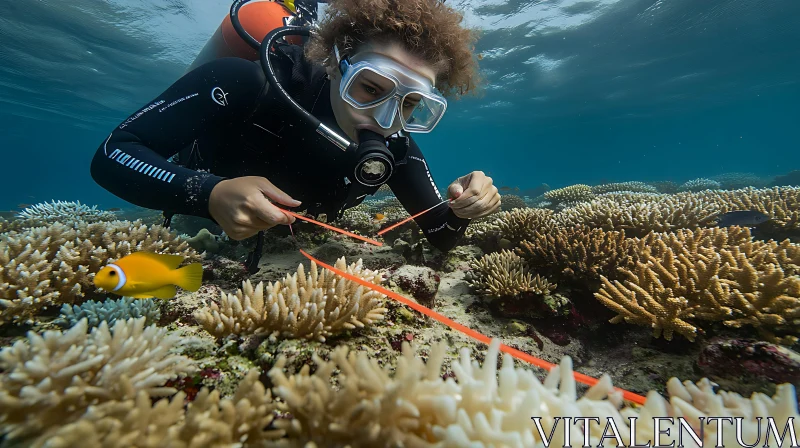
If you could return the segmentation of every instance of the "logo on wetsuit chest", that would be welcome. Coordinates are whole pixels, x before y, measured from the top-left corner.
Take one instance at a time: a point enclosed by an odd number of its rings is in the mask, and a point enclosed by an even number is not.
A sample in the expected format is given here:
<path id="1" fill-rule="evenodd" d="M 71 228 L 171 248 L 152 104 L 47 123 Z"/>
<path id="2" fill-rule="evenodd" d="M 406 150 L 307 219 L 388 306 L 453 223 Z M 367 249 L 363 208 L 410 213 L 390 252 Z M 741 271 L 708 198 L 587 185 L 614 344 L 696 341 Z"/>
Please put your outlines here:
<path id="1" fill-rule="evenodd" d="M 211 96 L 213 101 L 218 104 L 222 106 L 227 106 L 228 102 L 227 101 L 227 93 L 223 91 L 220 87 L 214 87 L 211 92 Z"/>

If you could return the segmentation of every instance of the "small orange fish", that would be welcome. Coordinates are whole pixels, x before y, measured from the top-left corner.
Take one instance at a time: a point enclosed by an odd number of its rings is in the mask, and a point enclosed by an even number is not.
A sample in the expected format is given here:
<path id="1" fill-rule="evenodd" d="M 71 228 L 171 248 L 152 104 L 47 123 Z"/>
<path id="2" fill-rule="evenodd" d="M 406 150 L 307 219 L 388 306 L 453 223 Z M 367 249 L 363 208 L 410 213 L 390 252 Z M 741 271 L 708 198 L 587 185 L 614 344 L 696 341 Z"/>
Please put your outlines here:
<path id="1" fill-rule="evenodd" d="M 375 219 L 378 221 L 384 220 L 385 219 L 385 215 L 381 213 L 376 213 L 375 215 Z"/>
<path id="2" fill-rule="evenodd" d="M 201 263 L 193 263 L 181 268 L 177 268 L 185 258 L 178 255 L 159 254 L 148 252 L 135 252 L 113 263 L 106 265 L 95 275 L 94 282 L 95 286 L 116 294 L 136 298 L 153 298 L 168 299 L 176 296 L 176 286 L 188 291 L 196 291 L 201 287 L 203 271 Z"/>

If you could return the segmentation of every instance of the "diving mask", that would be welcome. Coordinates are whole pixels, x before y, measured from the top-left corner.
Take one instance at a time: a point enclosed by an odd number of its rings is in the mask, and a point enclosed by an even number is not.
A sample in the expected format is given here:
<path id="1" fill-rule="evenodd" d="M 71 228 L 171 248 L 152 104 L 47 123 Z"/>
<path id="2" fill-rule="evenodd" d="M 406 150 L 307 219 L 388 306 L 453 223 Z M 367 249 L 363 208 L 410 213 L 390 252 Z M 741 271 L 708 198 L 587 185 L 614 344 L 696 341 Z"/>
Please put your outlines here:
<path id="1" fill-rule="evenodd" d="M 446 99 L 437 92 L 429 79 L 407 68 L 388 57 L 375 53 L 360 53 L 351 61 L 349 57 L 340 58 L 338 48 L 333 47 L 342 77 L 340 85 L 340 94 L 344 101 L 356 109 L 369 111 L 379 125 L 385 129 L 390 129 L 397 116 L 401 121 L 403 130 L 409 132 L 426 133 L 432 131 L 444 115 L 447 105 Z"/>

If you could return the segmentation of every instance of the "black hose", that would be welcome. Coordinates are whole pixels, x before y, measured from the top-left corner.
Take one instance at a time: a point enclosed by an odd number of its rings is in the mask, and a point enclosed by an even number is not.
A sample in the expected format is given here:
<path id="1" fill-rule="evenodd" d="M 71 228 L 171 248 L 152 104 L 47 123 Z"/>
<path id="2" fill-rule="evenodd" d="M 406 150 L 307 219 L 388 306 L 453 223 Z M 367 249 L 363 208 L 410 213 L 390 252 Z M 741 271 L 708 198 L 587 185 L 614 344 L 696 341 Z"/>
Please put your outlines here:
<path id="1" fill-rule="evenodd" d="M 260 42 L 246 31 L 241 24 L 238 17 L 239 9 L 246 3 L 251 0 L 235 0 L 232 5 L 230 11 L 230 18 L 233 26 L 238 35 L 249 45 L 255 50 L 259 50 L 260 46 Z"/>
<path id="2" fill-rule="evenodd" d="M 303 27 L 285 26 L 272 31 L 267 35 L 259 46 L 260 60 L 262 68 L 267 78 L 271 88 L 278 88 L 283 98 L 288 101 L 291 107 L 299 114 L 314 128 L 320 127 L 320 121 L 315 117 L 305 110 L 302 106 L 297 103 L 278 81 L 269 58 L 269 50 L 277 39 L 286 35 L 292 35 L 311 36 L 311 28 L 307 27 Z"/>

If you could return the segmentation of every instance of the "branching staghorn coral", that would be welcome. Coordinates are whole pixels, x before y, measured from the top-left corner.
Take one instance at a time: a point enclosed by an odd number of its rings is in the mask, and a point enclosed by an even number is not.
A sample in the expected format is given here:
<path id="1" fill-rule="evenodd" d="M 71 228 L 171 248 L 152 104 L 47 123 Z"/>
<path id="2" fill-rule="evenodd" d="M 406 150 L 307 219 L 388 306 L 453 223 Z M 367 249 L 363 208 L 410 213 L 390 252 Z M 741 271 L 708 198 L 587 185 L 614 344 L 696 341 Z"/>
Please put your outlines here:
<path id="1" fill-rule="evenodd" d="M 108 299 L 102 302 L 96 301 L 88 301 L 80 305 L 72 305 L 66 304 L 62 305 L 61 316 L 53 322 L 69 329 L 84 318 L 88 320 L 88 326 L 93 327 L 98 326 L 104 320 L 112 327 L 117 320 L 126 320 L 133 318 L 144 317 L 146 325 L 155 324 L 160 318 L 160 303 L 154 299 L 136 299 L 128 297 L 123 297 L 118 300 Z"/>
<path id="2" fill-rule="evenodd" d="M 58 222 L 68 224 L 80 221 L 88 223 L 100 221 L 111 221 L 116 220 L 116 215 L 112 212 L 98 210 L 96 206 L 90 207 L 79 202 L 67 201 L 57 201 L 53 200 L 50 204 L 46 202 L 32 205 L 20 212 L 17 217 L 32 223 L 47 224 Z"/>
<path id="3" fill-rule="evenodd" d="M 609 183 L 597 185 L 591 187 L 594 194 L 603 194 L 615 192 L 626 192 L 649 193 L 657 193 L 659 192 L 656 187 L 642 182 L 632 181 L 627 182 Z"/>
<path id="4" fill-rule="evenodd" d="M 561 227 L 569 227 L 581 224 L 605 230 L 624 230 L 628 236 L 642 236 L 651 231 L 664 232 L 682 228 L 690 229 L 712 225 L 722 209 L 716 200 L 692 193 L 683 193 L 672 195 L 659 195 L 627 194 L 613 195 L 596 199 L 592 201 L 576 205 L 562 211 L 554 217 Z"/>
<path id="5" fill-rule="evenodd" d="M 767 189 L 746 188 L 732 191 L 712 191 L 700 193 L 704 200 L 718 202 L 721 213 L 737 210 L 754 210 L 762 212 L 770 216 L 771 223 L 784 230 L 800 231 L 800 188 L 794 187 L 776 187 Z"/>
<path id="6" fill-rule="evenodd" d="M 711 177 L 711 180 L 721 183 L 721 188 L 728 190 L 732 190 L 746 188 L 750 187 L 759 188 L 766 186 L 767 182 L 766 180 L 753 173 L 742 173 L 735 172 L 731 173 L 726 173 Z"/>
<path id="7" fill-rule="evenodd" d="M 140 222 L 114 221 L 115 222 L 77 223 L 71 226 L 58 223 L 47 226 L 0 234 L 0 324 L 8 322 L 30 322 L 37 313 L 47 306 L 65 303 L 72 303 L 84 297 L 87 290 L 93 289 L 92 280 L 94 275 L 101 267 L 133 252 L 144 251 L 181 255 L 187 258 L 186 262 L 199 261 L 203 258 L 174 233 L 163 227 L 156 225 L 148 227 Z"/>
<path id="8" fill-rule="evenodd" d="M 585 440 L 582 426 L 564 421 L 565 417 L 599 417 L 599 422 L 587 423 L 590 446 L 631 446 L 630 417 L 637 417 L 635 436 L 642 444 L 654 439 L 654 417 L 682 416 L 694 428 L 704 427 L 703 446 L 711 446 L 717 439 L 716 427 L 703 422 L 709 416 L 742 416 L 744 440 L 765 439 L 767 424 L 758 425 L 758 418 L 772 417 L 780 432 L 789 421 L 797 431 L 800 424 L 794 388 L 791 384 L 779 385 L 773 398 L 757 393 L 749 399 L 727 392 L 715 392 L 706 379 L 696 384 L 671 379 L 668 384 L 669 401 L 651 390 L 643 407 L 624 407 L 621 395 L 606 374 L 579 398 L 570 358 L 565 356 L 541 383 L 531 370 L 515 367 L 511 355 L 503 354 L 502 364 L 498 369 L 499 341 L 492 340 L 482 366 L 471 358 L 469 348 L 460 349 L 460 360 L 451 364 L 455 378 L 442 378 L 446 347 L 442 342 L 433 346 L 425 364 L 405 342 L 394 375 L 362 352 L 354 353 L 342 346 L 336 348 L 328 362 L 313 354 L 316 371 L 311 375 L 309 366 L 288 378 L 284 372 L 285 358 L 281 357 L 269 373 L 275 394 L 284 400 L 293 419 L 275 421 L 276 427 L 285 430 L 289 439 L 277 446 L 338 447 L 408 446 L 413 447 L 462 447 L 467 446 L 546 447 L 531 417 L 539 417 L 544 437 L 552 437 L 547 446 L 575 446 Z M 671 430 L 660 438 L 666 444 L 678 438 L 680 424 L 675 420 L 660 422 Z M 614 420 L 621 442 L 604 432 L 608 419 Z M 721 435 L 726 443 L 735 445 L 736 432 L 729 427 Z M 682 440 L 691 440 L 683 430 Z M 569 429 L 565 438 L 565 423 Z"/>
<path id="9" fill-rule="evenodd" d="M 501 198 L 501 211 L 507 211 L 519 208 L 527 208 L 527 205 L 524 199 L 517 195 L 511 194 L 504 194 Z"/>
<path id="10" fill-rule="evenodd" d="M 181 392 L 171 399 L 164 399 L 153 404 L 149 396 L 142 390 L 133 398 L 105 403 L 92 407 L 78 420 L 60 428 L 46 440 L 37 439 L 31 447 L 68 448 L 79 446 L 86 448 L 126 448 L 134 445 L 140 448 L 158 448 L 233 447 L 237 446 L 260 447 L 285 435 L 283 430 L 268 429 L 274 418 L 274 412 L 284 407 L 272 399 L 271 391 L 265 389 L 259 380 L 259 370 L 253 369 L 247 373 L 232 397 L 221 399 L 219 392 L 202 388 L 195 399 L 184 409 L 185 394 Z"/>
<path id="11" fill-rule="evenodd" d="M 592 191 L 592 187 L 584 184 L 577 184 L 545 192 L 544 197 L 557 205 L 573 205 L 579 203 L 588 201 L 594 199 L 594 194 Z"/>
<path id="12" fill-rule="evenodd" d="M 467 273 L 467 282 L 481 294 L 489 298 L 509 298 L 524 294 L 530 294 L 543 295 L 555 289 L 557 285 L 549 283 L 546 279 L 538 275 L 532 275 L 527 269 L 523 260 L 513 252 L 506 250 L 500 252 L 488 254 L 469 263 L 472 270 Z"/>
<path id="13" fill-rule="evenodd" d="M 684 191 L 699 192 L 705 190 L 716 190 L 721 188 L 721 184 L 718 182 L 710 179 L 702 178 L 698 178 L 686 182 L 682 184 L 679 188 L 680 191 Z"/>
<path id="14" fill-rule="evenodd" d="M 264 285 L 260 282 L 254 289 L 248 279 L 235 295 L 222 293 L 219 304 L 213 302 L 207 307 L 194 313 L 195 318 L 208 332 L 217 337 L 224 337 L 232 334 L 241 335 L 264 335 L 314 339 L 324 342 L 326 337 L 339 332 L 371 325 L 382 319 L 387 310 L 383 305 L 385 296 L 325 269 L 318 271 L 316 264 L 312 261 L 310 271 L 307 276 L 301 263 L 296 273 L 286 276 L 284 280 Z M 357 277 L 375 284 L 380 284 L 383 280 L 381 274 L 364 268 L 361 259 L 348 266 L 344 257 L 337 260 L 335 267 Z"/>
<path id="15" fill-rule="evenodd" d="M 536 231 L 543 232 L 549 232 L 555 229 L 556 224 L 553 211 L 546 209 L 520 208 L 494 214 L 484 221 L 477 223 L 471 223 L 467 230 L 466 234 L 473 239 L 486 239 L 490 238 L 505 239 L 513 243 L 518 243 Z"/>
<path id="16" fill-rule="evenodd" d="M 516 252 L 524 258 L 530 267 L 551 276 L 565 278 L 571 280 L 598 280 L 602 274 L 613 278 L 617 268 L 633 266 L 641 247 L 641 243 L 626 237 L 625 232 L 607 231 L 580 226 L 566 228 L 557 228 L 548 232 L 536 231 L 529 235 L 529 239 L 521 243 Z"/>
<path id="17" fill-rule="evenodd" d="M 788 334 L 782 341 L 793 344 L 800 329 L 800 246 L 787 240 L 780 243 L 775 242 L 751 241 L 749 229 L 735 227 L 728 229 L 714 229 L 680 230 L 674 233 L 648 235 L 640 248 L 642 257 L 631 270 L 620 270 L 625 280 L 612 282 L 603 276 L 603 287 L 595 296 L 605 305 L 619 314 L 611 322 L 626 322 L 652 327 L 655 338 L 663 335 L 669 341 L 675 332 L 693 341 L 698 333 L 697 324 L 701 321 L 717 321 L 731 327 L 754 326 L 769 341 L 781 341 L 776 332 Z"/>
<path id="18" fill-rule="evenodd" d="M 152 397 L 172 395 L 177 390 L 163 386 L 167 380 L 193 371 L 194 367 L 190 359 L 169 352 L 179 344 L 178 336 L 171 335 L 164 329 L 154 326 L 144 327 L 144 318 L 125 321 L 120 320 L 110 329 L 106 322 L 88 332 L 88 322 L 84 319 L 68 331 L 48 331 L 41 335 L 30 332 L 28 338 L 0 351 L 0 417 L 0 434 L 4 434 L 10 441 L 27 439 L 76 420 L 90 405 L 119 400 L 132 399 L 140 391 Z"/>

